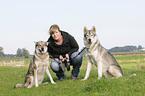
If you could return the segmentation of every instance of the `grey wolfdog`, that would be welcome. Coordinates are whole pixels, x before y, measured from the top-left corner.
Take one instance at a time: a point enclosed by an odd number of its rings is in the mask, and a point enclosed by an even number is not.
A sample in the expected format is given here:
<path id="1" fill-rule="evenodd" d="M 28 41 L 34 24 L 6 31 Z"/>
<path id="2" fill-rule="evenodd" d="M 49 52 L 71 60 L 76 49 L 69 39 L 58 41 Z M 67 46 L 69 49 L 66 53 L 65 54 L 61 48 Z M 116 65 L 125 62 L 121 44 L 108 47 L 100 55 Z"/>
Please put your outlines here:
<path id="1" fill-rule="evenodd" d="M 106 78 L 112 76 L 113 76 L 118 78 L 123 76 L 123 73 L 121 68 L 113 56 L 102 46 L 101 45 L 97 37 L 96 32 L 96 28 L 93 26 L 91 30 L 87 30 L 86 26 L 85 28 L 84 26 L 84 43 L 86 47 L 86 58 L 88 63 L 87 65 L 87 69 L 86 74 L 83 80 L 86 80 L 89 76 L 89 74 L 91 70 L 91 68 L 93 64 L 97 66 L 98 68 L 98 78 L 99 80 L 102 76 L 102 73 Z"/>
<path id="2" fill-rule="evenodd" d="M 49 63 L 49 53 L 47 52 L 47 48 L 48 42 L 40 41 L 39 42 L 35 42 L 35 52 L 33 57 L 31 61 L 30 60 L 30 64 L 28 70 L 28 71 L 25 77 L 25 84 L 21 84 L 21 83 L 15 85 L 15 88 L 20 87 L 24 87 L 31 88 L 33 86 L 38 87 L 38 85 L 42 84 L 45 74 L 45 70 L 46 72 L 49 77 L 52 84 L 55 84 L 55 82 L 54 82 L 48 69 Z"/>

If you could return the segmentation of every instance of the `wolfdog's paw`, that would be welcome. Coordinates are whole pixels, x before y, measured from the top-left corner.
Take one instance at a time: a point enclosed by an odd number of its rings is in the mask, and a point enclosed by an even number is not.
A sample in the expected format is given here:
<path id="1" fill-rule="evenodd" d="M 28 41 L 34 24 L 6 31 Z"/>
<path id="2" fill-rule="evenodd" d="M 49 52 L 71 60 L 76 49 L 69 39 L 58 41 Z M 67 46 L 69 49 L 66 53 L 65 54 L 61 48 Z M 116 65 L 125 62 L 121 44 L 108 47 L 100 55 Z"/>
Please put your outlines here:
<path id="1" fill-rule="evenodd" d="M 35 85 L 35 87 L 38 87 L 38 85 Z"/>
<path id="2" fill-rule="evenodd" d="M 51 82 L 53 84 L 57 84 L 55 82 Z"/>
<path id="3" fill-rule="evenodd" d="M 99 80 L 102 78 L 100 77 L 96 78 Z"/>
<path id="4" fill-rule="evenodd" d="M 85 79 L 81 79 L 81 81 L 84 81 L 88 79 L 83 78 Z"/>
<path id="5" fill-rule="evenodd" d="M 29 86 L 26 88 L 31 88 L 33 86 Z"/>
<path id="6" fill-rule="evenodd" d="M 41 84 L 45 85 L 43 84 L 48 84 L 48 82 L 46 82 Z"/>

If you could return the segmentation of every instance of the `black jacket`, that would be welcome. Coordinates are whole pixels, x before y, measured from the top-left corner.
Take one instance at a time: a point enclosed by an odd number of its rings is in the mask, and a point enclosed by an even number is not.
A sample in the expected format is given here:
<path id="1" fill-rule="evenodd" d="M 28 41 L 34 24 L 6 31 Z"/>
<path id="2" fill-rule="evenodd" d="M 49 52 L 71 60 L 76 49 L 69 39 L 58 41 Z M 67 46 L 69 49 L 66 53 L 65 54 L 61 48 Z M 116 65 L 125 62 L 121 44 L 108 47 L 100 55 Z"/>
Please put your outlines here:
<path id="1" fill-rule="evenodd" d="M 74 52 L 78 51 L 79 47 L 77 42 L 76 41 L 73 36 L 72 36 L 66 32 L 62 31 L 60 31 L 62 36 L 63 36 L 63 44 L 61 45 L 57 45 L 54 41 L 51 35 L 47 42 L 50 42 L 48 46 L 48 52 L 55 58 L 59 58 L 60 55 L 64 56 L 65 54 L 69 54 L 69 56 Z"/>

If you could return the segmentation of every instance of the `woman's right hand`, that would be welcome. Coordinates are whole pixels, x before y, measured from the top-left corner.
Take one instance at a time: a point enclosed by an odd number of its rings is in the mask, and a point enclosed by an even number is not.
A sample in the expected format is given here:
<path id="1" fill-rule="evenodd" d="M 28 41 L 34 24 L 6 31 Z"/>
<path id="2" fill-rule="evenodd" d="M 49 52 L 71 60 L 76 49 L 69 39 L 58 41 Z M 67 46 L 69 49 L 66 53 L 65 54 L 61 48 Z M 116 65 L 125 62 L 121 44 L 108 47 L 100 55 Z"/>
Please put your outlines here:
<path id="1" fill-rule="evenodd" d="M 59 58 L 63 63 L 65 60 L 66 59 L 62 57 L 64 56 L 60 55 Z"/>

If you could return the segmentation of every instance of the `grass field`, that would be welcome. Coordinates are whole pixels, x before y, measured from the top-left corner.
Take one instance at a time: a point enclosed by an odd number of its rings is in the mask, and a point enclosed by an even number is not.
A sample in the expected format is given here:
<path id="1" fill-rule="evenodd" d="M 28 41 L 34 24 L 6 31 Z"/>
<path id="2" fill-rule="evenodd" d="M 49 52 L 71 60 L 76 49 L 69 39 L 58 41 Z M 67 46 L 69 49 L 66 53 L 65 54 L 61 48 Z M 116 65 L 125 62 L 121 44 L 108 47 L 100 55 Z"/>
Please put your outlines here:
<path id="1" fill-rule="evenodd" d="M 97 80 L 97 69 L 94 65 L 91 71 L 90 76 L 87 81 L 81 81 L 84 77 L 85 76 L 87 63 L 85 57 L 84 59 L 81 68 L 78 80 L 74 81 L 70 79 L 71 71 L 67 72 L 66 70 L 66 79 L 62 81 L 58 81 L 57 78 L 50 68 L 49 67 L 52 76 L 54 80 L 57 84 L 51 84 L 49 79 L 47 75 L 45 74 L 44 82 L 48 81 L 50 82 L 46 85 L 41 85 L 37 88 L 33 87 L 29 89 L 25 88 L 14 88 L 14 85 L 18 83 L 24 83 L 25 74 L 26 74 L 30 58 L 28 59 L 12 57 L 14 58 L 0 58 L 0 62 L 5 61 L 9 61 L 14 60 L 18 61 L 21 60 L 25 60 L 25 66 L 21 67 L 4 66 L 0 66 L 0 96 L 145 96 L 145 56 L 143 55 L 123 55 L 119 56 L 115 56 L 115 57 L 119 63 L 122 68 L 124 75 L 123 77 L 117 79 L 115 78 L 103 78 L 99 80 Z M 129 75 L 134 73 L 138 76 L 130 77 L 129 76 Z"/>

